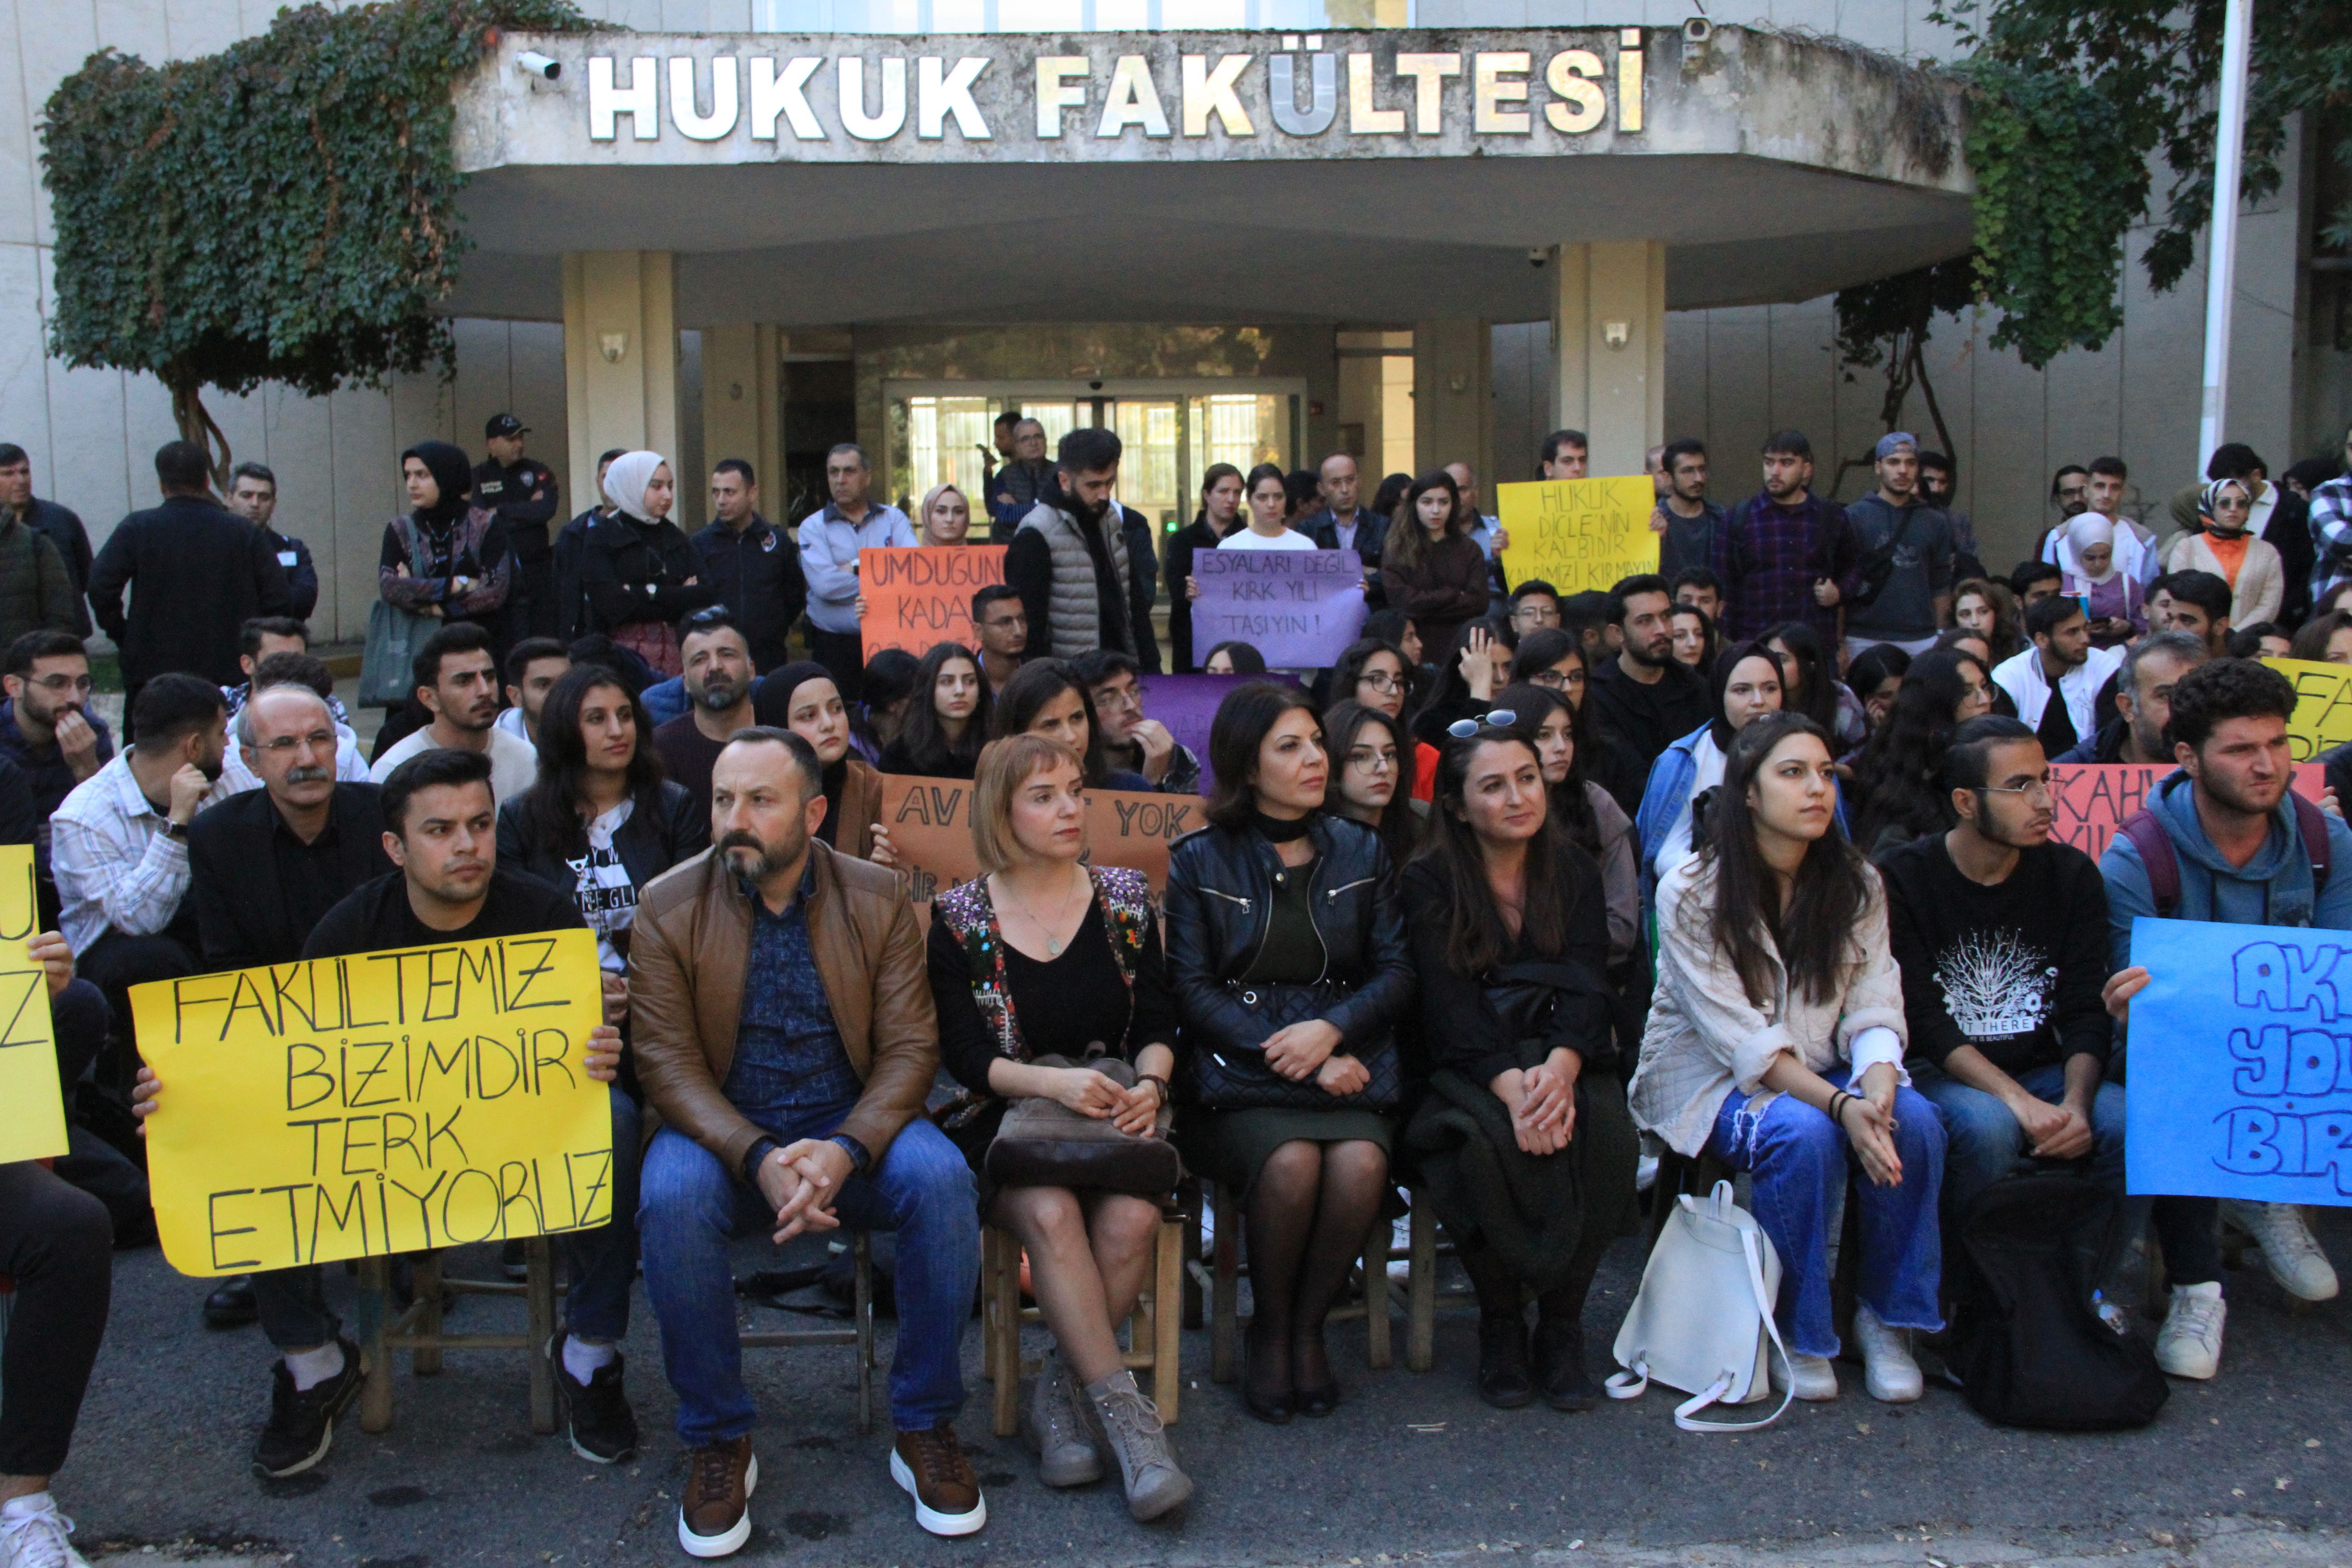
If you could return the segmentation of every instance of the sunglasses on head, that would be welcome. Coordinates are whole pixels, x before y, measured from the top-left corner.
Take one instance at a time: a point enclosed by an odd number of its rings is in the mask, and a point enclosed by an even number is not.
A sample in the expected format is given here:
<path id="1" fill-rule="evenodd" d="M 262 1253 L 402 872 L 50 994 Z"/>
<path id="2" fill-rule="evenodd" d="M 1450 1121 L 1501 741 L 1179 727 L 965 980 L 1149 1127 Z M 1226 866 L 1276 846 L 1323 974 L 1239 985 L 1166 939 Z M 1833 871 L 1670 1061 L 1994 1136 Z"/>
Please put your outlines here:
<path id="1" fill-rule="evenodd" d="M 1466 718 L 1451 722 L 1445 729 L 1448 735 L 1456 739 L 1468 739 L 1477 734 L 1482 726 L 1507 728 L 1516 724 L 1519 717 L 1512 710 L 1492 710 L 1480 719 Z"/>

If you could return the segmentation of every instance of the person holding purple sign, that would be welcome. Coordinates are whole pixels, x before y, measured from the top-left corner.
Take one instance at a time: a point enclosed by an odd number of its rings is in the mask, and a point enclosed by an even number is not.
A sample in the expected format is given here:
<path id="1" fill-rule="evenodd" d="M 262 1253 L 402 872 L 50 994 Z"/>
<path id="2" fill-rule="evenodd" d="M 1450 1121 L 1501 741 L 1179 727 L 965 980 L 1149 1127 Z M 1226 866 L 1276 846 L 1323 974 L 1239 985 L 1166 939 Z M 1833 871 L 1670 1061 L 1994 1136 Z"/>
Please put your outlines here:
<path id="1" fill-rule="evenodd" d="M 1074 675 L 1087 690 L 1101 727 L 1105 757 L 1109 766 L 1139 773 L 1160 793 L 1195 795 L 1201 792 L 1202 765 L 1196 752 L 1177 740 L 1165 724 L 1144 716 L 1144 689 L 1135 658 L 1114 650 L 1096 650 L 1069 661 Z"/>

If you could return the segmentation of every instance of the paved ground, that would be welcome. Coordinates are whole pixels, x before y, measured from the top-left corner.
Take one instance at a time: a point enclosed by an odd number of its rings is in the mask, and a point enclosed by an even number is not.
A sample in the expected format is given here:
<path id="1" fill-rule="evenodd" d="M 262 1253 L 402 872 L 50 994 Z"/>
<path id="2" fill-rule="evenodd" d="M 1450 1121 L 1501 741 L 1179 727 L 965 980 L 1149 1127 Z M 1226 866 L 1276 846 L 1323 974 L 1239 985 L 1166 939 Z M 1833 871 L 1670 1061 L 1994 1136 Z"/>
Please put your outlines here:
<path id="1" fill-rule="evenodd" d="M 1039 1488 L 1026 1450 L 987 1435 L 975 1331 L 965 1347 L 974 1399 L 961 1425 L 988 1489 L 992 1522 L 977 1540 L 943 1543 L 920 1533 L 885 1470 L 887 1435 L 856 1436 L 846 1349 L 753 1353 L 763 1475 L 748 1561 L 819 1565 L 893 1563 L 1290 1564 L 1540 1556 L 1556 1564 L 2048 1564 L 2125 1556 L 2151 1564 L 2352 1563 L 2352 1426 L 2345 1422 L 2352 1317 L 2342 1301 L 2292 1315 L 2266 1276 L 2235 1274 L 2225 1375 L 2210 1385 L 2180 1385 L 2154 1427 L 2117 1436 L 2059 1436 L 1991 1429 L 1943 1390 L 1906 1409 L 1870 1403 L 1853 1371 L 1840 1403 L 1794 1408 L 1777 1428 L 1742 1437 L 1677 1433 L 1663 1394 L 1582 1416 L 1488 1411 L 1472 1394 L 1473 1322 L 1444 1318 L 1433 1373 L 1365 1372 L 1360 1323 L 1333 1331 L 1348 1401 L 1332 1419 L 1268 1429 L 1206 1380 L 1206 1339 L 1186 1337 L 1187 1400 L 1175 1441 L 1202 1489 L 1183 1519 L 1146 1529 L 1131 1524 L 1110 1485 L 1059 1495 Z M 648 1439 L 635 1464 L 599 1470 L 528 1430 L 521 1366 L 507 1354 L 454 1355 L 439 1378 L 400 1377 L 395 1428 L 372 1438 L 347 1423 L 327 1464 L 286 1484 L 257 1483 L 245 1460 L 267 1400 L 268 1352 L 257 1330 L 207 1334 L 196 1318 L 201 1290 L 149 1251 L 122 1255 L 108 1345 L 60 1491 L 85 1540 L 155 1562 L 215 1553 L 363 1568 L 424 1568 L 464 1563 L 596 1564 L 683 1561 L 672 1535 L 682 1464 L 652 1323 L 642 1305 L 629 1342 L 631 1390 Z M 1631 1290 L 1636 1253 L 1625 1243 L 1603 1273 L 1591 1320 L 1612 1328 Z M 2320 1226 L 2336 1257 L 2352 1263 L 2352 1225 L 2336 1210 Z M 455 1326 L 488 1324 L 510 1304 L 474 1300 Z M 740 1272 L 772 1264 L 761 1244 L 746 1244 Z"/>

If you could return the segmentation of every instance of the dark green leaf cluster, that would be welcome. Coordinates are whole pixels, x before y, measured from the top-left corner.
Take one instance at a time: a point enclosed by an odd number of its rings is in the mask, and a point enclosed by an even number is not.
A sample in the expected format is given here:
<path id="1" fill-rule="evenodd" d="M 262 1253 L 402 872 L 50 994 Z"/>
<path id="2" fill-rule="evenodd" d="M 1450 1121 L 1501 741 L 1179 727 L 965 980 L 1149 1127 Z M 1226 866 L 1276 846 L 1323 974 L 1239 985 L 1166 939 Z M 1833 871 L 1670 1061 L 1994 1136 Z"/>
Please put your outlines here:
<path id="1" fill-rule="evenodd" d="M 310 395 L 452 363 L 449 331 L 431 311 L 451 291 L 467 243 L 457 224 L 453 88 L 495 40 L 496 29 L 584 30 L 589 25 L 567 0 L 394 0 L 337 13 L 317 4 L 281 12 L 269 30 L 214 56 L 155 68 L 108 49 L 93 56 L 47 100 L 42 121 L 44 177 L 53 201 L 57 287 L 51 352 L 70 364 L 150 371 L 176 388 L 207 384 L 238 394 L 271 378 Z"/>

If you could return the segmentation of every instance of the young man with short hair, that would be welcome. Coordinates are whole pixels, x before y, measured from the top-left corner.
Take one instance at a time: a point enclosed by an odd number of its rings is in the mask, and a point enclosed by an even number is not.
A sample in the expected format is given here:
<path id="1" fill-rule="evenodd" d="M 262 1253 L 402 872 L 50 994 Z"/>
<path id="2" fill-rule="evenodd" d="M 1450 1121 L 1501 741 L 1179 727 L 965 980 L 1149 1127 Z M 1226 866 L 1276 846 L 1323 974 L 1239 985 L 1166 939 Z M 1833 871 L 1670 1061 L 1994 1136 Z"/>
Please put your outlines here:
<path id="1" fill-rule="evenodd" d="M 2168 846 L 2174 898 L 2160 910 L 2149 867 L 2130 835 L 2116 833 L 2100 860 L 2110 905 L 2111 961 L 2121 1003 L 2145 981 L 2145 968 L 2129 969 L 2132 921 L 2140 917 L 2352 931 L 2352 836 L 2342 821 L 2289 801 L 2294 765 L 2287 732 L 2297 696 L 2286 677 L 2254 661 L 2222 658 L 2191 669 L 2173 687 L 2168 733 L 2179 771 L 2148 792 L 2146 807 Z M 2171 1307 L 2156 1346 L 2158 1363 L 2177 1377 L 2210 1378 L 2218 1371 L 2225 1319 L 2218 1224 L 2223 1205 L 2212 1198 L 2169 1196 L 2155 1200 L 2154 1218 L 2168 1276 Z M 2255 1236 L 2273 1276 L 2289 1292 L 2313 1300 L 2336 1295 L 2336 1278 L 2294 1205 L 2231 1203 L 2230 1217 Z M 2326 835 L 2329 875 L 2322 887 L 2305 833 L 2307 821 Z"/>
<path id="2" fill-rule="evenodd" d="M 831 498 L 824 507 L 803 519 L 798 529 L 801 568 L 809 596 L 806 608 L 812 657 L 828 668 L 845 702 L 856 702 L 861 695 L 864 660 L 856 605 L 859 595 L 858 552 L 865 548 L 915 547 L 919 542 L 911 521 L 897 507 L 870 499 L 871 467 L 866 451 L 855 443 L 837 443 L 827 452 L 825 471 Z"/>
<path id="3" fill-rule="evenodd" d="M 1720 624 L 1724 602 L 1723 585 L 1714 572 L 1705 566 L 1687 566 L 1675 574 L 1671 582 L 1675 604 L 1694 605 L 1706 613 L 1711 622 Z"/>
<path id="4" fill-rule="evenodd" d="M 2150 584 L 2147 596 L 2150 629 L 2181 632 L 2200 638 L 2212 657 L 2227 656 L 2233 594 L 2226 581 L 2216 574 L 2191 570 L 2163 574 Z"/>
<path id="5" fill-rule="evenodd" d="M 2202 640 L 2181 632 L 2154 632 L 2128 647 L 2113 679 L 2115 719 L 2053 761 L 2058 763 L 2126 763 L 2171 765 L 2173 759 L 2164 731 L 2168 721 L 2171 692 L 2180 677 L 2212 657 Z"/>
<path id="6" fill-rule="evenodd" d="M 693 793 L 707 813 L 710 802 L 712 770 L 729 738 L 755 723 L 752 697 L 754 662 L 742 631 L 722 606 L 714 606 L 692 613 L 679 625 L 678 633 L 688 711 L 656 727 L 651 739 L 669 777 Z"/>
<path id="7" fill-rule="evenodd" d="M 436 749 L 450 749 L 488 755 L 491 764 L 493 792 L 500 802 L 528 789 L 538 774 L 537 751 L 530 743 L 498 728 L 499 686 L 488 634 L 477 625 L 461 623 L 443 626 L 425 640 L 413 658 L 415 698 L 433 717 L 425 726 L 403 738 L 377 758 L 370 774 L 374 783 L 383 784 L 394 770 L 412 758 Z"/>
<path id="8" fill-rule="evenodd" d="M 1788 429 L 1770 435 L 1761 450 L 1763 489 L 1732 507 L 1717 531 L 1715 556 L 1708 565 L 1725 587 L 1721 623 L 1727 644 L 1759 637 L 1780 621 L 1801 620 L 1811 626 L 1826 647 L 1833 647 L 1840 634 L 1839 604 L 1862 589 L 1859 555 L 1842 507 L 1809 490 L 1814 469 L 1811 442 L 1801 431 Z"/>
<path id="9" fill-rule="evenodd" d="M 984 586 L 973 594 L 971 610 L 983 678 L 993 694 L 998 694 L 1024 662 L 1028 642 L 1026 614 L 1018 591 L 1002 584 Z"/>
<path id="10" fill-rule="evenodd" d="M 1651 520 L 1651 529 L 1661 537 L 1659 574 L 1676 580 L 1686 569 L 1707 569 L 1716 558 L 1716 537 L 1727 516 L 1726 508 L 1706 499 L 1708 478 L 1707 454 L 1704 444 L 1692 437 L 1668 443 L 1659 454 L 1659 481 L 1664 489 Z"/>
<path id="11" fill-rule="evenodd" d="M 648 1100 L 662 1121 L 645 1153 L 640 1209 L 645 1279 L 657 1318 L 689 1464 L 677 1524 L 680 1544 L 695 1557 L 727 1556 L 750 1539 L 756 1405 L 743 1379 L 730 1242 L 753 1228 L 778 1240 L 846 1226 L 896 1231 L 898 1348 L 889 1380 L 893 1480 L 913 1496 L 918 1524 L 934 1535 L 969 1535 L 986 1523 L 985 1498 L 952 1425 L 965 1400 L 960 1352 L 979 1274 L 979 1226 L 971 1168 L 922 1111 L 939 1068 L 938 1027 L 919 927 L 895 872 L 836 853 L 815 837 L 826 808 L 815 752 L 791 731 L 752 727 L 729 742 L 714 768 L 710 849 L 647 886 L 636 911 L 631 950 L 632 1053 Z"/>
<path id="12" fill-rule="evenodd" d="M 2123 658 L 2124 649 L 2099 649 L 2090 645 L 2088 622 L 2077 599 L 2053 595 L 2037 603 L 2024 616 L 2029 647 L 1991 669 L 1992 679 L 2010 698 L 2020 718 L 2033 729 L 2048 754 L 2062 754 L 2097 731 L 2098 692 Z"/>
<path id="13" fill-rule="evenodd" d="M 114 754 L 114 742 L 104 718 L 89 709 L 93 682 L 82 639 L 67 632 L 47 631 L 25 634 L 9 645 L 0 667 L 0 689 L 6 696 L 0 707 L 0 753 L 22 769 L 43 823 L 37 843 L 46 854 L 49 835 L 47 822 L 72 790 L 95 774 Z"/>
<path id="14" fill-rule="evenodd" d="M 1131 563 L 1113 496 L 1124 447 L 1115 431 L 1084 426 L 1066 433 L 1059 443 L 1054 487 L 1021 521 L 1004 558 L 1004 582 L 1020 595 L 1031 645 L 1057 658 L 1073 658 L 1098 647 L 1140 654 L 1132 621 Z"/>
<path id="15" fill-rule="evenodd" d="M 1531 578 L 1519 583 L 1510 594 L 1508 625 L 1510 644 L 1516 648 L 1519 640 L 1533 631 L 1558 627 L 1561 622 L 1560 600 L 1557 590 L 1549 582 Z"/>
<path id="16" fill-rule="evenodd" d="M 2123 512 L 2123 503 L 2128 489 L 2128 468 L 2120 458 L 2105 455 L 2093 460 L 2085 477 L 2082 506 L 2064 514 L 2069 518 L 2088 510 L 2108 519 L 2114 527 L 2113 567 L 2137 581 L 2147 581 L 2156 574 L 2155 538 L 2150 531 Z M 2063 521 L 2045 535 L 2040 552 L 2042 559 L 2077 574 L 2080 566 L 2074 559 Z"/>
<path id="17" fill-rule="evenodd" d="M 84 597 L 94 560 L 83 521 L 74 511 L 55 501 L 35 497 L 31 459 L 24 447 L 13 442 L 0 442 L 0 511 L 9 512 L 51 540 L 72 580 L 74 599 L 78 608 L 77 626 L 68 628 L 86 639 L 92 628 Z"/>
<path id="18" fill-rule="evenodd" d="M 518 642 L 509 652 L 505 662 L 505 693 L 508 705 L 495 721 L 496 728 L 536 746 L 540 713 L 549 689 L 572 667 L 567 647 L 551 637 L 530 637 Z"/>
<path id="19" fill-rule="evenodd" d="M 717 589 L 719 605 L 729 610 L 750 649 L 755 672 L 780 668 L 791 659 L 789 635 L 807 605 L 808 589 L 798 548 L 758 511 L 759 491 L 751 464 L 739 458 L 726 458 L 715 465 L 709 483 L 713 521 L 691 537 L 704 584 Z"/>
<path id="20" fill-rule="evenodd" d="M 287 574 L 289 591 L 289 616 L 304 621 L 316 610 L 320 590 L 316 566 L 307 543 L 275 530 L 273 519 L 279 493 L 273 471 L 259 463 L 245 462 L 234 468 L 227 501 L 228 509 L 251 521 L 263 533 L 278 563 Z"/>
<path id="21" fill-rule="evenodd" d="M 1071 660 L 1072 674 L 1088 691 L 1102 734 L 1108 766 L 1112 770 L 1139 773 L 1162 794 L 1199 795 L 1202 773 L 1200 760 L 1189 748 L 1175 741 L 1164 725 L 1145 716 L 1139 668 L 1133 658 L 1112 650 L 1097 650 Z"/>
<path id="22" fill-rule="evenodd" d="M 1864 581 L 1856 592 L 1843 595 L 1846 654 L 1849 658 L 1873 645 L 1891 644 L 1916 657 L 1930 650 L 1938 629 L 1948 621 L 1952 605 L 1954 545 L 1950 520 L 1940 509 L 1926 503 L 1917 491 L 1917 439 L 1907 432 L 1892 432 L 1879 438 L 1874 449 L 1875 489 L 1845 507 L 1845 518 L 1860 558 Z"/>
<path id="23" fill-rule="evenodd" d="M 1612 771 L 1611 792 L 1629 816 L 1638 809 L 1649 769 L 1668 746 L 1707 722 L 1709 715 L 1708 684 L 1701 675 L 1674 659 L 1670 595 L 1665 579 L 1654 574 L 1624 578 L 1612 589 L 1622 637 L 1622 652 L 1594 668 L 1587 694 L 1606 742 L 1630 755 L 1631 764 Z"/>
<path id="24" fill-rule="evenodd" d="M 254 677 L 260 663 L 268 658 L 281 653 L 308 654 L 308 626 L 300 619 L 291 616 L 254 617 L 240 628 L 239 670 L 246 678 L 243 682 L 221 689 L 230 719 L 234 720 L 254 690 Z M 338 723 L 348 725 L 348 715 L 341 703 L 330 693 L 325 700 Z"/>
<path id="25" fill-rule="evenodd" d="M 1589 439 L 1583 431 L 1563 428 L 1548 434 L 1540 447 L 1538 465 L 1540 477 L 1546 480 L 1561 481 L 1580 479 L 1586 477 L 1589 457 Z"/>
<path id="26" fill-rule="evenodd" d="M 2008 581 L 2021 610 L 2061 592 L 2064 574 L 2053 563 L 2038 560 L 2021 563 L 2014 569 Z"/>

